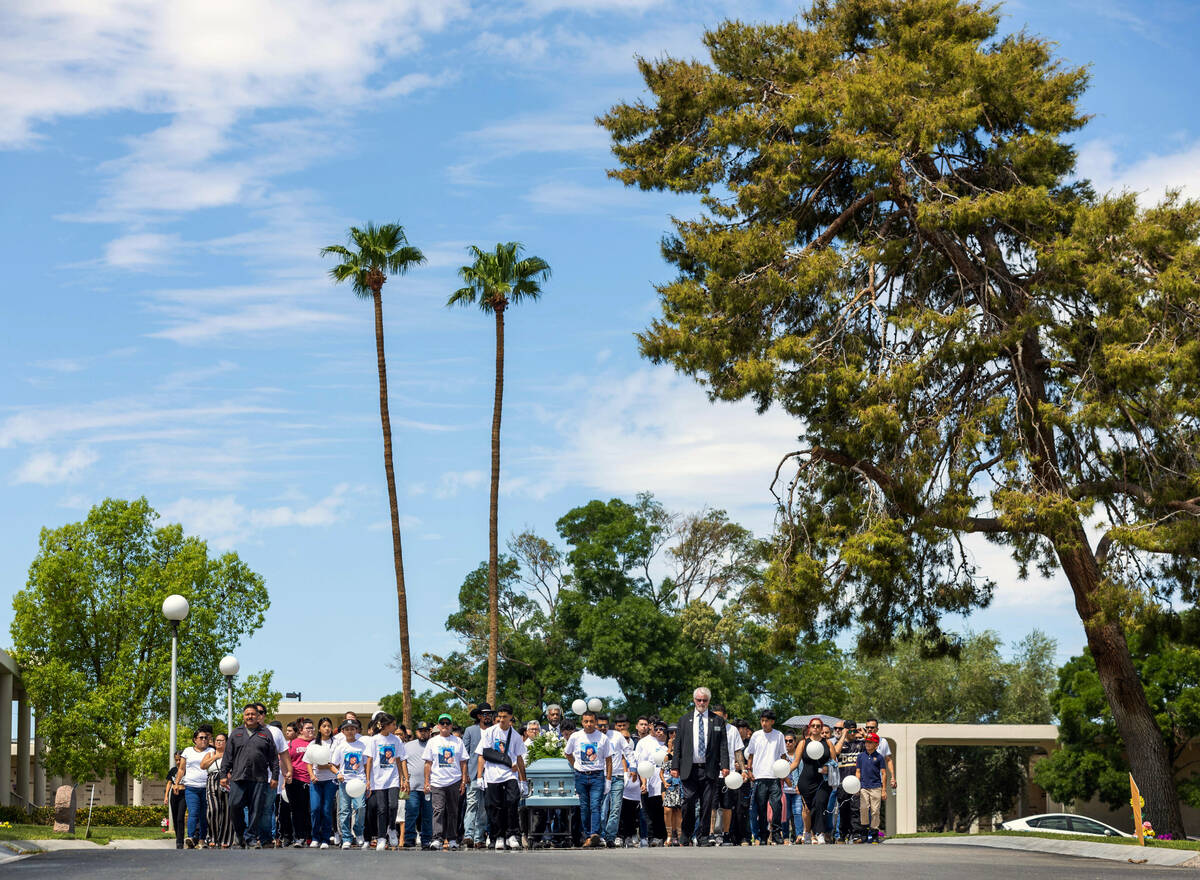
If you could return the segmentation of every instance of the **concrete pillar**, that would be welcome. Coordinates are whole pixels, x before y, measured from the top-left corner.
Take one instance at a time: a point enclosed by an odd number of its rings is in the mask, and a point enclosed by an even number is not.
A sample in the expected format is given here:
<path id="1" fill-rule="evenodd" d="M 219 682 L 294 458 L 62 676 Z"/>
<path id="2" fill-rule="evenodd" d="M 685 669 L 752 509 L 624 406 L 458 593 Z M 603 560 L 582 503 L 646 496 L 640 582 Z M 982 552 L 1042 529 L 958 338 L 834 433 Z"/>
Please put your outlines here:
<path id="1" fill-rule="evenodd" d="M 29 785 L 30 757 L 31 715 L 30 705 L 26 694 L 22 693 L 18 701 L 17 730 L 17 750 L 16 791 L 21 800 L 20 806 L 25 807 L 29 805 L 31 795 Z"/>
<path id="2" fill-rule="evenodd" d="M 134 806 L 140 806 L 144 805 L 144 801 L 143 782 L 141 778 L 134 777 L 132 784 L 132 791 L 131 804 Z"/>
<path id="3" fill-rule="evenodd" d="M 902 741 L 897 743 L 896 765 L 897 785 L 897 822 L 896 833 L 905 834 L 917 832 L 917 749 L 918 741 L 906 731 Z"/>
<path id="4" fill-rule="evenodd" d="M 0 805 L 10 805 L 10 797 L 12 727 L 13 675 L 8 671 L 0 670 Z"/>

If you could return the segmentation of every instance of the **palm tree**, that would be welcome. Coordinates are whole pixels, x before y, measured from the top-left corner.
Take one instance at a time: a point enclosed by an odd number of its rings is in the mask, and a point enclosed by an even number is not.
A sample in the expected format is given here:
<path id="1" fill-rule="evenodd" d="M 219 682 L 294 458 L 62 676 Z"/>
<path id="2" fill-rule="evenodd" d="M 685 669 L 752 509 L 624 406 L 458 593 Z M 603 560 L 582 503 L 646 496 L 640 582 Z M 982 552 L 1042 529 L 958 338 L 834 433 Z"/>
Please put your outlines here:
<path id="1" fill-rule="evenodd" d="M 500 461 L 500 434 L 503 388 L 504 342 L 504 314 L 509 305 L 538 298 L 541 293 L 541 283 L 551 276 L 549 264 L 537 256 L 521 259 L 522 245 L 516 242 L 497 243 L 494 251 L 484 251 L 474 246 L 467 248 L 475 262 L 459 269 L 459 274 L 466 285 L 453 293 L 448 301 L 447 306 L 479 304 L 480 309 L 495 316 L 496 354 L 494 403 L 491 433 L 491 469 L 489 523 L 488 587 L 489 599 L 489 639 L 487 685 L 487 701 L 496 704 L 499 627 L 498 590 L 498 504 Z"/>
<path id="2" fill-rule="evenodd" d="M 369 221 L 365 228 L 350 227 L 348 234 L 349 248 L 339 245 L 322 248 L 321 256 L 335 255 L 343 260 L 329 271 L 335 284 L 349 280 L 357 297 L 373 300 L 379 386 L 379 404 L 383 435 L 385 473 L 389 499 L 398 607 L 403 700 L 402 710 L 404 725 L 412 727 L 412 686 L 410 645 L 399 516 L 393 462 L 391 429 L 388 402 L 381 291 L 387 275 L 405 274 L 410 267 L 424 263 L 426 258 L 418 248 L 409 245 L 402 226 L 395 224 L 375 225 Z"/>

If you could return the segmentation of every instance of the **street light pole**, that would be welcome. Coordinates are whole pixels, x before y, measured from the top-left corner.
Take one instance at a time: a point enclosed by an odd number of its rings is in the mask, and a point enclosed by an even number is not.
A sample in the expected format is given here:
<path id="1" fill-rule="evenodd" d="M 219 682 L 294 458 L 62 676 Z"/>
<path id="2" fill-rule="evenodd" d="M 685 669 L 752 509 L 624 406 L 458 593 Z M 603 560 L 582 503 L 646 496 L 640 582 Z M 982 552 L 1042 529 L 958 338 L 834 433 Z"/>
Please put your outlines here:
<path id="1" fill-rule="evenodd" d="M 169 722 L 169 745 L 168 766 L 173 765 L 176 750 L 177 706 L 177 648 L 179 623 L 187 617 L 190 607 L 185 597 L 173 593 L 165 599 L 162 606 L 162 612 L 172 627 L 170 695 Z"/>
<path id="2" fill-rule="evenodd" d="M 219 664 L 219 670 L 226 680 L 227 686 L 227 736 L 232 733 L 233 723 L 233 708 L 232 704 L 233 680 L 240 668 L 240 663 L 234 655 L 224 655 Z"/>

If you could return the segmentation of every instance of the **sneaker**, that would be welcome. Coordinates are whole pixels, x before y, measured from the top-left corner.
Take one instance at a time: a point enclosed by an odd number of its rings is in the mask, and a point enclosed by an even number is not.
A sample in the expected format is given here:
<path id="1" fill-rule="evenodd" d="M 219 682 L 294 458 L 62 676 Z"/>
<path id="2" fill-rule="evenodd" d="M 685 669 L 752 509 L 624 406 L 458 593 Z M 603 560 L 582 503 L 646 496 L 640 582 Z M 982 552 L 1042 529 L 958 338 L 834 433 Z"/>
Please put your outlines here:
<path id="1" fill-rule="evenodd" d="M 325 850 L 329 849 L 329 842 L 321 842 L 318 849 Z M 319 845 L 314 841 L 315 842 L 311 845 L 315 847 Z"/>
<path id="2" fill-rule="evenodd" d="M 183 848 L 188 849 L 195 848 L 195 841 L 190 837 L 185 837 L 184 839 Z"/>
<path id="3" fill-rule="evenodd" d="M 386 840 L 381 838 L 377 842 L 375 848 L 378 852 L 384 851 L 387 845 Z"/>
<path id="4" fill-rule="evenodd" d="M 462 846 L 466 848 L 466 849 L 470 849 L 474 848 L 474 840 L 469 837 L 463 839 Z"/>
<path id="5" fill-rule="evenodd" d="M 369 849 L 369 842 L 364 839 L 360 839 L 356 841 L 360 849 L 365 850 Z"/>
<path id="6" fill-rule="evenodd" d="M 814 843 L 818 845 L 822 845 L 826 843 L 826 841 L 824 833 L 818 833 L 814 839 Z"/>
<path id="7" fill-rule="evenodd" d="M 520 840 L 515 836 L 508 836 L 506 843 L 509 850 L 521 850 L 521 845 Z"/>
<path id="8" fill-rule="evenodd" d="M 448 846 L 451 851 L 457 851 L 459 848 L 459 843 L 456 841 L 449 841 Z"/>
<path id="9" fill-rule="evenodd" d="M 303 840 L 296 840 L 293 845 L 294 848 L 303 848 L 306 846 L 306 842 Z"/>
<path id="10" fill-rule="evenodd" d="M 351 849 L 352 845 L 350 841 L 346 841 L 342 843 L 341 848 L 343 851 L 347 851 Z"/>
<path id="11" fill-rule="evenodd" d="M 621 837 L 615 838 L 608 844 L 610 848 L 622 848 L 625 846 L 625 842 Z"/>
<path id="12" fill-rule="evenodd" d="M 433 839 L 428 848 L 431 851 L 440 851 L 443 846 L 443 841 L 437 838 Z"/>
<path id="13" fill-rule="evenodd" d="M 494 843 L 494 848 L 496 851 L 505 850 L 505 845 L 503 838 L 497 838 Z"/>

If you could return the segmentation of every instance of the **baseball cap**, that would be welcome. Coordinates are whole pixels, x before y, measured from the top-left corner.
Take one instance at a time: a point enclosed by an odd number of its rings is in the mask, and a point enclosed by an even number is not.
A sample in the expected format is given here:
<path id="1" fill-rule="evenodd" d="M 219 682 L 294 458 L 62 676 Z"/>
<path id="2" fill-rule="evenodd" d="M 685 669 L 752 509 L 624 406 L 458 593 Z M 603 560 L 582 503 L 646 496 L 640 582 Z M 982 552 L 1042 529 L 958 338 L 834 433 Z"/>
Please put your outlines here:
<path id="1" fill-rule="evenodd" d="M 425 721 L 418 721 L 415 726 L 415 730 L 424 730 L 433 729 L 429 722 Z"/>
<path id="2" fill-rule="evenodd" d="M 872 742 L 876 743 L 880 742 L 880 736 L 876 733 L 873 732 L 868 734 L 865 738 L 865 742 Z"/>
<path id="3" fill-rule="evenodd" d="M 445 721 L 453 722 L 452 716 L 446 713 L 443 713 L 438 716 L 437 720 L 440 724 L 440 722 Z"/>

